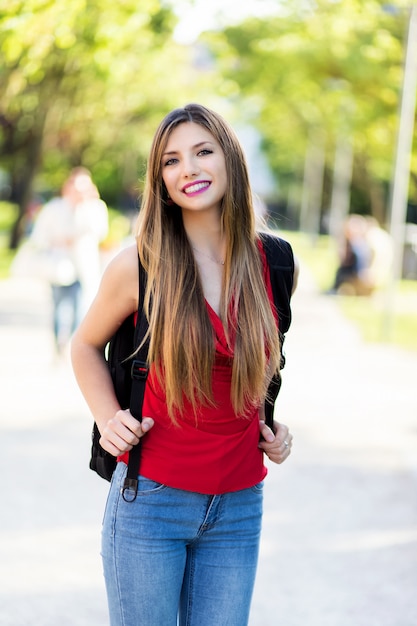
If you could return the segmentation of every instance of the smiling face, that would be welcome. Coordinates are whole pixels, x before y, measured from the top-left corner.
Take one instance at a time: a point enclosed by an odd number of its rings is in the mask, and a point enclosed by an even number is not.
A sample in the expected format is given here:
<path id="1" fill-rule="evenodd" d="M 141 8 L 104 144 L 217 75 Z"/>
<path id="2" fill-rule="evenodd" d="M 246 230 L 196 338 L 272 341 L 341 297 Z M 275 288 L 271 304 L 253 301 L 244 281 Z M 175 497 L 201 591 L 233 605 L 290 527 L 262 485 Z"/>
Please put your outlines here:
<path id="1" fill-rule="evenodd" d="M 202 126 L 194 122 L 184 122 L 174 128 L 168 139 L 161 161 L 162 177 L 169 195 L 173 202 L 185 210 L 198 211 L 215 209 L 220 212 L 221 203 L 226 191 L 227 183 L 226 163 L 223 151 L 220 145 L 210 132 Z"/>

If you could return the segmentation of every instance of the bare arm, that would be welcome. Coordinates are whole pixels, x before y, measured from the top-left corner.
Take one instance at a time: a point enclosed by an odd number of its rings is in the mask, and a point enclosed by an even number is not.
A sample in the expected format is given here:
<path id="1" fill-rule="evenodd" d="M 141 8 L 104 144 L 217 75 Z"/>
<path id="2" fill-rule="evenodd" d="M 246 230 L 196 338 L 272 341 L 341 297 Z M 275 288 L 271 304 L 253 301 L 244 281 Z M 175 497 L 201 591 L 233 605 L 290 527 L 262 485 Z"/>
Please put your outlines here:
<path id="1" fill-rule="evenodd" d="M 153 425 L 153 421 L 147 418 L 141 424 L 126 410 L 122 411 L 115 395 L 112 382 L 104 356 L 104 347 L 122 322 L 133 312 L 137 310 L 138 302 L 138 268 L 136 247 L 132 246 L 123 251 L 110 263 L 103 276 L 98 293 L 85 317 L 73 337 L 71 348 L 72 363 L 77 382 L 101 433 L 101 446 L 115 456 L 129 450 L 138 442 L 138 438 Z"/>

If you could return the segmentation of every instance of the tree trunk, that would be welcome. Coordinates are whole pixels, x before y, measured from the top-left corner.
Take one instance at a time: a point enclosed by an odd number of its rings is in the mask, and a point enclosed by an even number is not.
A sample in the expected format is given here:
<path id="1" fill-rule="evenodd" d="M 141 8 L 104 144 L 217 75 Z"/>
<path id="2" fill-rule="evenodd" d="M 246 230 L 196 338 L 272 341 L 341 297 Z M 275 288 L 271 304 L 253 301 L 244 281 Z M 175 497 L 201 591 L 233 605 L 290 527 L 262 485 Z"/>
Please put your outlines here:
<path id="1" fill-rule="evenodd" d="M 34 179 L 40 165 L 44 123 L 39 127 L 34 130 L 30 142 L 27 146 L 27 157 L 20 170 L 16 174 L 12 181 L 12 195 L 14 200 L 18 206 L 18 214 L 10 234 L 9 247 L 12 251 L 18 247 L 24 232 L 24 223 L 28 207 L 32 197 L 33 185 Z"/>

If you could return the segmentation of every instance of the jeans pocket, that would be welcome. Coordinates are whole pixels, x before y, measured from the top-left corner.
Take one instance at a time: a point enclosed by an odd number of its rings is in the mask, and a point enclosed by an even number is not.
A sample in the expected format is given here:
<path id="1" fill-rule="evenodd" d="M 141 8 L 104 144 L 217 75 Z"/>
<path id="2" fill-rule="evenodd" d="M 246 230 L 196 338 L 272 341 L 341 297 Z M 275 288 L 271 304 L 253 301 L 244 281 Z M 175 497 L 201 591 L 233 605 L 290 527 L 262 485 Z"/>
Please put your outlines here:
<path id="1" fill-rule="evenodd" d="M 153 493 L 157 493 L 167 489 L 166 485 L 145 477 L 139 475 L 138 484 L 138 495 L 143 496 L 152 495 Z"/>

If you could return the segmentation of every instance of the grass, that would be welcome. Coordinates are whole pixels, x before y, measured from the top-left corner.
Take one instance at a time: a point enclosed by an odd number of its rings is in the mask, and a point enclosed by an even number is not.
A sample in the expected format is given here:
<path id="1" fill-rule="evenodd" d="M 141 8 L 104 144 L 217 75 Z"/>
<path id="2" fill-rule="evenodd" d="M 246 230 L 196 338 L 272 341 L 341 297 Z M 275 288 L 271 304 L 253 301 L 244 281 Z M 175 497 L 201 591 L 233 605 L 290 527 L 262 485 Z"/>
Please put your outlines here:
<path id="1" fill-rule="evenodd" d="M 8 277 L 10 270 L 10 266 L 14 257 L 14 252 L 8 249 L 8 237 L 4 233 L 0 232 L 0 280 Z"/>
<path id="2" fill-rule="evenodd" d="M 337 296 L 337 302 L 345 316 L 358 326 L 365 341 L 383 343 L 390 343 L 410 350 L 417 351 L 417 281 L 407 280 L 400 280 L 391 291 L 379 290 L 369 297 Z M 311 273 L 319 291 L 324 291 L 331 286 L 337 264 L 337 252 L 335 244 L 330 237 L 322 236 L 312 239 L 308 234 L 287 232 L 283 236 L 292 243 L 295 253 Z"/>
<path id="3" fill-rule="evenodd" d="M 16 206 L 7 202 L 0 202 L 0 279 L 4 279 L 8 277 L 11 264 L 15 254 L 15 252 L 10 250 L 8 245 L 11 231 L 11 226 L 16 216 Z"/>

